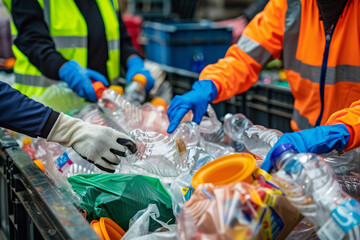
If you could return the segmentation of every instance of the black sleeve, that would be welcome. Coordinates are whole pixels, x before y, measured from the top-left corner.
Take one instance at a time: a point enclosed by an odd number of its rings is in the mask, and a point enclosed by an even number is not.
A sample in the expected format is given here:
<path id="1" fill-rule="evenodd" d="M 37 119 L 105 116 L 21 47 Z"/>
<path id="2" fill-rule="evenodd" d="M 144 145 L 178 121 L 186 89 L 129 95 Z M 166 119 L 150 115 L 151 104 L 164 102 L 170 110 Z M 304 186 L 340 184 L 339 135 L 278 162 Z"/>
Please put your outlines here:
<path id="1" fill-rule="evenodd" d="M 62 64 L 66 62 L 66 59 L 55 49 L 55 45 L 50 36 L 48 27 L 44 20 L 43 12 L 40 6 L 36 0 L 12 0 L 12 17 L 15 25 L 18 30 L 18 35 L 14 42 L 14 43 L 28 58 L 31 63 L 35 66 L 46 76 L 52 79 L 59 79 L 58 72 Z"/>
<path id="2" fill-rule="evenodd" d="M 121 14 L 119 11 L 119 15 L 120 35 L 120 47 L 121 61 L 121 65 L 126 69 L 127 69 L 126 64 L 126 62 L 129 56 L 135 54 L 139 56 L 141 56 L 139 54 L 134 47 L 131 41 L 131 38 L 127 31 L 126 27 L 122 19 Z"/>
<path id="3" fill-rule="evenodd" d="M 0 126 L 28 135 L 32 137 L 36 137 L 40 136 L 46 138 L 50 132 L 58 117 L 60 113 L 53 111 L 50 107 L 45 107 L 42 103 L 37 102 L 16 90 L 12 88 L 7 84 L 0 81 L 0 112 L 3 114 L 0 114 Z"/>
<path id="4" fill-rule="evenodd" d="M 269 0 L 256 0 L 246 9 L 245 10 L 243 14 L 248 20 L 249 21 L 250 21 L 254 18 L 256 14 L 262 11 L 265 7 Z"/>

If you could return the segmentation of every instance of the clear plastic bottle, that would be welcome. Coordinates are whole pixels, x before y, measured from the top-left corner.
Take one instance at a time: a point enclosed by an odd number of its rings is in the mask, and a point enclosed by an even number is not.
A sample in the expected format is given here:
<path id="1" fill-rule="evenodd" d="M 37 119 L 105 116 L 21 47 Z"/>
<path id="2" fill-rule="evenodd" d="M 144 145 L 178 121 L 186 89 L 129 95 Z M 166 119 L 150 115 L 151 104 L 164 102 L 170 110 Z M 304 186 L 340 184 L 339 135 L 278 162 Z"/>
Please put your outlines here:
<path id="1" fill-rule="evenodd" d="M 208 152 L 213 155 L 217 158 L 227 155 L 235 153 L 234 149 L 232 147 L 218 144 L 217 143 L 209 142 L 201 138 L 200 141 L 200 146 L 202 147 Z"/>
<path id="2" fill-rule="evenodd" d="M 139 129 L 136 129 L 130 132 L 130 136 L 134 139 L 137 146 L 137 152 L 133 155 L 128 155 L 127 160 L 130 164 L 134 166 L 145 170 L 149 172 L 156 175 L 166 177 L 174 177 L 178 176 L 182 173 L 187 170 L 186 155 L 186 147 L 184 150 L 184 144 L 181 144 L 182 141 L 177 142 L 171 138 L 163 134 L 155 132 L 145 132 Z M 182 158 L 181 155 L 185 155 L 185 158 Z"/>
<path id="3" fill-rule="evenodd" d="M 201 135 L 205 140 L 209 142 L 218 143 L 223 141 L 224 133 L 223 127 L 221 122 L 218 120 L 215 112 L 212 106 L 209 104 L 207 108 L 207 115 L 209 116 L 204 116 L 200 124 L 200 131 Z"/>
<path id="4" fill-rule="evenodd" d="M 198 125 L 194 122 L 184 122 L 179 124 L 179 125 L 171 135 L 170 135 L 174 140 L 181 139 L 184 141 L 187 147 L 194 147 L 198 145 L 200 140 L 200 130 Z"/>
<path id="5" fill-rule="evenodd" d="M 272 164 L 279 171 L 274 175 L 274 180 L 285 193 L 289 199 L 301 212 L 305 216 L 313 218 L 320 227 L 317 234 L 321 240 L 330 239 L 342 239 L 346 236 L 347 239 L 360 239 L 359 227 L 360 219 L 360 204 L 343 191 L 338 183 L 332 170 L 320 155 L 309 153 L 298 153 L 292 144 L 287 143 L 279 146 L 273 151 L 271 158 Z"/>
<path id="6" fill-rule="evenodd" d="M 170 123 L 168 117 L 166 113 L 166 108 L 162 106 L 154 106 L 154 105 L 150 103 L 146 103 L 142 106 L 141 111 L 142 115 L 142 119 L 140 128 L 145 131 L 149 131 L 158 132 L 165 134 L 167 133 L 167 129 Z"/>
<path id="7" fill-rule="evenodd" d="M 125 99 L 126 100 L 132 103 L 141 105 L 145 100 L 146 96 L 146 92 L 145 89 L 147 80 L 146 79 L 142 74 L 136 74 L 133 78 L 131 83 L 127 86 L 126 85 L 124 97 Z"/>
<path id="8" fill-rule="evenodd" d="M 231 114 L 229 113 L 225 115 L 224 120 L 224 124 L 225 142 L 234 148 L 236 152 L 241 152 L 244 148 L 244 141 L 243 132 L 247 129 L 253 125 L 253 124 L 247 117 L 242 114 L 239 113 L 235 114 Z"/>
<path id="9" fill-rule="evenodd" d="M 98 104 L 107 117 L 114 122 L 126 132 L 128 132 L 136 128 L 140 127 L 142 120 L 142 113 L 141 108 L 137 105 L 133 104 L 126 100 L 116 91 L 111 89 L 108 89 L 103 92 L 102 97 L 98 102 Z"/>
<path id="10" fill-rule="evenodd" d="M 247 150 L 263 159 L 265 159 L 267 154 L 275 144 L 278 140 L 279 138 L 282 134 L 283 133 L 279 131 L 274 129 L 268 129 L 260 125 L 255 125 L 244 131 L 243 135 L 244 139 L 244 143 Z"/>

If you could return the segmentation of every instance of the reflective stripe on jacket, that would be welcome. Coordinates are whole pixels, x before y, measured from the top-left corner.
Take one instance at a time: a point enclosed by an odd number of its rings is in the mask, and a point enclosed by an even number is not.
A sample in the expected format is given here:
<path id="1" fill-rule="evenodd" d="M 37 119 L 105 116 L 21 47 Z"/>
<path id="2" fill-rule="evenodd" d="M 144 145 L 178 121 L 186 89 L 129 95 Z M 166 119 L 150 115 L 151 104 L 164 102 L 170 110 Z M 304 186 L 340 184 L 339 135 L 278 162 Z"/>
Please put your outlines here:
<path id="1" fill-rule="evenodd" d="M 44 12 L 44 20 L 48 26 L 50 34 L 55 45 L 56 50 L 66 59 L 71 60 L 75 60 L 84 67 L 87 67 L 87 41 L 88 31 L 86 22 L 78 8 L 74 0 L 38 0 L 39 4 Z M 104 1 L 96 0 L 97 4 L 103 19 L 104 23 L 108 49 L 108 60 L 106 64 L 107 68 L 108 77 L 110 81 L 120 76 L 120 38 L 118 14 L 119 7 L 117 1 L 109 0 Z M 16 60 L 14 68 L 15 76 L 15 82 L 14 87 L 29 96 L 40 96 L 45 90 L 49 86 L 57 82 L 57 81 L 48 78 L 41 73 L 15 45 L 13 45 L 13 50 Z M 9 11 L 11 12 L 11 0 L 3 0 Z M 12 23 L 12 34 L 14 39 L 17 35 L 17 30 Z"/>
<path id="2" fill-rule="evenodd" d="M 270 0 L 264 11 L 258 14 L 249 24 L 244 31 L 237 45 L 231 46 L 227 52 L 225 58 L 219 60 L 218 63 L 207 66 L 200 75 L 200 79 L 209 79 L 214 81 L 218 89 L 218 95 L 214 102 L 218 102 L 229 98 L 234 95 L 247 91 L 258 80 L 260 69 L 273 59 L 283 58 L 285 72 L 293 95 L 295 99 L 293 116 L 291 123 L 293 130 L 298 130 L 310 128 L 320 124 L 325 124 L 331 114 L 350 105 L 351 103 L 360 99 L 360 40 L 360 0 L 349 0 L 327 41 L 323 23 L 319 18 L 319 13 L 316 0 Z M 327 52 L 328 58 L 324 57 Z"/>

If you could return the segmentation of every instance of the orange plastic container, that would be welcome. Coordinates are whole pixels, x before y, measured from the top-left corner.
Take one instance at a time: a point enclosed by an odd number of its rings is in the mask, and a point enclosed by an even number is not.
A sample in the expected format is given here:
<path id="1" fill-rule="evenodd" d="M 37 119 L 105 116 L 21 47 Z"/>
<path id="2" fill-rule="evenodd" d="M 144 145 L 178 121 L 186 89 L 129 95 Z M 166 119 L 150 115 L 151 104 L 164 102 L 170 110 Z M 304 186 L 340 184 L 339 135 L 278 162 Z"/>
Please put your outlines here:
<path id="1" fill-rule="evenodd" d="M 102 240 L 118 240 L 122 238 L 125 234 L 125 231 L 118 225 L 115 222 L 108 218 L 104 217 L 103 217 L 98 221 L 99 220 L 94 220 L 91 222 L 91 226 L 93 229 L 98 235 Z"/>
<path id="2" fill-rule="evenodd" d="M 253 181 L 252 174 L 256 168 L 256 160 L 251 154 L 247 153 L 237 153 L 221 157 L 205 165 L 198 170 L 194 175 L 192 179 L 192 185 L 195 190 L 200 184 L 211 183 L 215 185 L 226 185 L 231 183 L 240 182 L 246 182 L 251 184 Z"/>

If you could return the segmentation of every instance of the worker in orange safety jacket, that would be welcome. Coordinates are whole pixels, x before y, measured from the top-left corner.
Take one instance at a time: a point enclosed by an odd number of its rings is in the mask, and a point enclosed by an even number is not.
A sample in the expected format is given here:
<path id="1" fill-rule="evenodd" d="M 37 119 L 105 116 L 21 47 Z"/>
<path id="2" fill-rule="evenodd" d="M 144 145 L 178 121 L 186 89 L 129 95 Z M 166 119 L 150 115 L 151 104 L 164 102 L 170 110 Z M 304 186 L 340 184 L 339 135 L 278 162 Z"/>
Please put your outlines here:
<path id="1" fill-rule="evenodd" d="M 208 65 L 202 72 L 190 91 L 182 96 L 175 96 L 170 105 L 168 112 L 170 123 L 168 132 L 174 131 L 184 115 L 191 109 L 195 115 L 193 121 L 200 123 L 202 117 L 206 112 L 207 105 L 211 102 L 216 103 L 230 98 L 235 95 L 246 91 L 257 82 L 261 70 L 270 60 L 282 58 L 286 75 L 293 95 L 295 99 L 291 126 L 294 131 L 306 129 L 325 124 L 333 113 L 341 111 L 332 117 L 330 123 L 342 122 L 341 118 L 351 113 L 344 123 L 349 134 L 347 144 L 340 147 L 348 149 L 360 146 L 360 128 L 356 126 L 360 120 L 360 110 L 354 111 L 360 107 L 356 106 L 346 110 L 352 103 L 360 99 L 360 0 L 270 0 L 263 11 L 256 15 L 245 29 L 238 43 L 231 46 L 224 57 L 215 64 Z"/>

